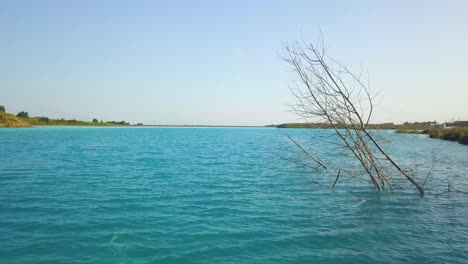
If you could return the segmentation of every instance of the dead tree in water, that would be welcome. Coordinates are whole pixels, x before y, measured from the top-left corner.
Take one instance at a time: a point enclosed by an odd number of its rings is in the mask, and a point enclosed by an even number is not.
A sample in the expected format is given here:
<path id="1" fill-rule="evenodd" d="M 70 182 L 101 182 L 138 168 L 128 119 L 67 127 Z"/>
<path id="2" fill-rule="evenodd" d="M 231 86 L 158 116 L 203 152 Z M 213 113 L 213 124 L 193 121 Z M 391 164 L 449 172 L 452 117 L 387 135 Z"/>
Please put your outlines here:
<path id="1" fill-rule="evenodd" d="M 353 74 L 347 67 L 326 55 L 322 40 L 317 44 L 299 43 L 289 44 L 285 46 L 286 54 L 284 60 L 289 64 L 299 79 L 291 89 L 296 101 L 292 108 L 302 117 L 329 124 L 344 147 L 348 151 L 355 157 L 377 190 L 381 191 L 385 188 L 394 189 L 391 169 L 415 186 L 419 193 L 423 196 L 424 190 L 382 147 L 368 128 L 373 112 L 375 95 L 371 91 L 368 83 L 363 82 L 360 75 Z M 319 165 L 325 168 L 324 163 Z"/>

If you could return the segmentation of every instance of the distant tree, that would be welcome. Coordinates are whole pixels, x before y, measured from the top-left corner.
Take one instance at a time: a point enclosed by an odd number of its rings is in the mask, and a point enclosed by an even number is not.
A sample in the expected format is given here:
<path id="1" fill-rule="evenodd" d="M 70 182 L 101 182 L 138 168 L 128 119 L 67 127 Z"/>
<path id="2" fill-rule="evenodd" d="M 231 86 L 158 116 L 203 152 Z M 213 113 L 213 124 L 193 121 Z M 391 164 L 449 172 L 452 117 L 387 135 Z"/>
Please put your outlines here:
<path id="1" fill-rule="evenodd" d="M 40 117 L 39 120 L 41 122 L 49 122 L 49 118 L 47 117 Z"/>
<path id="2" fill-rule="evenodd" d="M 130 125 L 130 123 L 125 121 L 108 121 L 105 123 L 120 125 Z"/>
<path id="3" fill-rule="evenodd" d="M 95 117 L 92 121 L 93 123 L 97 123 L 98 121 Z"/>
<path id="4" fill-rule="evenodd" d="M 137 126 L 143 126 L 143 123 L 137 123 Z"/>
<path id="5" fill-rule="evenodd" d="M 4 112 L 6 111 L 4 106 L 2 105 L 0 105 L 0 112 L 6 113 Z"/>
<path id="6" fill-rule="evenodd" d="M 22 118 L 29 118 L 29 116 L 28 112 L 20 111 L 22 112 L 20 112 L 15 116 Z"/>

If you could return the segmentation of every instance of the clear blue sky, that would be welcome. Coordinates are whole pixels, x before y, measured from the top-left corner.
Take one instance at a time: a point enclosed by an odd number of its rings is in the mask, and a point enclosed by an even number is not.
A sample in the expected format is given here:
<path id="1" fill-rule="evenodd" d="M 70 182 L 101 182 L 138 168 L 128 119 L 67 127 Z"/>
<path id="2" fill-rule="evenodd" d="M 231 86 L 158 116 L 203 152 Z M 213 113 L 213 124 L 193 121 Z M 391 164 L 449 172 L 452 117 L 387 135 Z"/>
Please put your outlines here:
<path id="1" fill-rule="evenodd" d="M 281 59 L 284 42 L 302 38 L 316 40 L 318 25 L 323 32 L 329 54 L 353 68 L 360 69 L 361 65 L 369 72 L 373 89 L 382 89 L 383 97 L 379 103 L 373 122 L 396 122 L 429 120 L 468 119 L 468 1 L 154 1 L 44 1 L 0 0 L 0 104 L 4 104 L 9 112 L 27 111 L 34 116 L 47 116 L 55 118 L 121 120 L 151 124 L 189 124 L 254 125 L 302 121 L 288 111 L 287 103 L 292 100 L 287 85 L 295 78 Z"/>

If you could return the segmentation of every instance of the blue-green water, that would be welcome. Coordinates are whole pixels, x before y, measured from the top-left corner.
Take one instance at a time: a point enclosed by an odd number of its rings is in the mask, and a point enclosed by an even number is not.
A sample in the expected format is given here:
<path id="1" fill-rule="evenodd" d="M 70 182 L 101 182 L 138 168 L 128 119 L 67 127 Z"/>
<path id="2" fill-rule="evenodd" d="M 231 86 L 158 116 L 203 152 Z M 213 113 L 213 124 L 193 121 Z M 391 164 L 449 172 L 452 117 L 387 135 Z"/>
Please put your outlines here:
<path id="1" fill-rule="evenodd" d="M 170 128 L 33 128 L 31 129 L 0 129 L 0 263 L 468 263 L 468 195 L 453 193 L 435 198 L 434 194 L 443 191 L 447 185 L 443 180 L 450 179 L 457 190 L 466 191 L 468 186 L 468 147 L 419 135 L 400 135 L 384 132 L 391 142 L 385 143 L 391 153 L 408 163 L 417 163 L 435 144 L 443 149 L 442 156 L 428 182 L 428 195 L 421 199 L 410 187 L 394 192 L 376 193 L 369 184 L 345 179 L 339 183 L 335 192 L 314 183 L 315 174 L 305 169 L 283 161 L 278 157 L 291 146 L 284 137 L 274 129 Z M 303 137 L 314 130 L 286 130 L 291 134 Z"/>

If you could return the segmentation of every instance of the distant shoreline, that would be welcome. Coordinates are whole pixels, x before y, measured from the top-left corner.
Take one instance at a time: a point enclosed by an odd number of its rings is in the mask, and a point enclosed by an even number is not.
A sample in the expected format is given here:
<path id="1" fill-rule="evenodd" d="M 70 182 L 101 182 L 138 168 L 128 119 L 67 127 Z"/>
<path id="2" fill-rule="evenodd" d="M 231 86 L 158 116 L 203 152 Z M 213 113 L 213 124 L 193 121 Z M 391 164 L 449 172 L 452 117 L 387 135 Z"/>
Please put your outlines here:
<path id="1" fill-rule="evenodd" d="M 258 126 L 238 125 L 129 125 L 129 127 L 195 127 L 193 128 L 198 127 L 202 128 L 205 127 L 214 128 L 218 127 L 223 128 L 223 127 L 228 128 L 268 128 L 265 126 Z"/>
<path id="2" fill-rule="evenodd" d="M 92 127 L 99 128 L 272 128 L 265 126 L 247 126 L 225 125 L 127 125 L 103 126 L 95 125 L 91 126 L 83 125 L 35 125 L 28 127 L 4 127 L 7 128 L 36 128 L 59 127 L 77 127 L 94 128 Z"/>
<path id="3" fill-rule="evenodd" d="M 68 120 L 62 118 L 60 119 L 56 119 L 45 117 L 29 117 L 28 112 L 22 111 L 15 115 L 5 112 L 5 108 L 0 105 L 0 128 L 16 128 L 39 127 L 121 127 L 164 128 L 273 128 L 308 129 L 334 129 L 328 123 L 288 123 L 264 125 L 204 125 L 196 124 L 192 125 L 156 124 L 147 124 L 139 123 L 131 124 L 125 121 L 106 121 L 94 119 L 91 121 L 83 121 L 74 119 Z M 375 124 L 367 124 L 368 129 L 388 130 L 397 129 L 395 130 L 408 131 L 424 130 L 432 128 L 430 127 L 431 122 L 418 122 L 410 123 L 406 122 L 403 124 L 385 123 Z"/>
<path id="4" fill-rule="evenodd" d="M 4 127 L 0 127 L 0 128 L 41 128 L 56 127 L 61 128 L 59 127 L 68 128 L 107 128 L 273 128 L 275 127 L 259 126 L 252 126 L 220 125 L 111 125 L 113 126 L 107 125 L 51 125 L 32 125 L 28 126 Z"/>
<path id="5" fill-rule="evenodd" d="M 4 107 L 2 106 L 0 113 L 0 128 L 23 128 L 46 127 L 122 127 L 165 127 L 172 128 L 170 127 L 191 128 L 217 128 L 215 127 L 224 128 L 264 128 L 270 126 L 254 125 L 178 125 L 163 125 L 153 124 L 147 125 L 140 123 L 131 124 L 125 121 L 98 121 L 97 119 L 93 119 L 93 121 L 83 121 L 74 119 L 68 120 L 62 118 L 60 119 L 56 119 L 45 117 L 29 117 L 28 113 L 23 111 L 15 115 L 5 112 Z"/>

